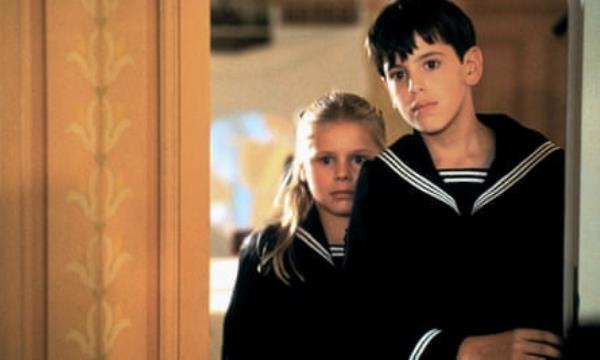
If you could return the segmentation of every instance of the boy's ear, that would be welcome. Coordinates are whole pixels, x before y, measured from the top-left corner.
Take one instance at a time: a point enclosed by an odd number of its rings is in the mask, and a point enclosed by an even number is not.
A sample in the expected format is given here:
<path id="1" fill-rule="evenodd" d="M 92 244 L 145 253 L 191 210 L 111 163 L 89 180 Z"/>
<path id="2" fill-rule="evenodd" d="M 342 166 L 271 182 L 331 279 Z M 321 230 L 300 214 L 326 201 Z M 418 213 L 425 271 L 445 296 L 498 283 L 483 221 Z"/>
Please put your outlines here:
<path id="1" fill-rule="evenodd" d="M 477 85 L 482 76 L 483 72 L 483 55 L 481 50 L 478 46 L 473 46 L 464 54 L 463 59 L 463 64 L 465 72 L 465 79 L 467 84 L 471 86 Z"/>

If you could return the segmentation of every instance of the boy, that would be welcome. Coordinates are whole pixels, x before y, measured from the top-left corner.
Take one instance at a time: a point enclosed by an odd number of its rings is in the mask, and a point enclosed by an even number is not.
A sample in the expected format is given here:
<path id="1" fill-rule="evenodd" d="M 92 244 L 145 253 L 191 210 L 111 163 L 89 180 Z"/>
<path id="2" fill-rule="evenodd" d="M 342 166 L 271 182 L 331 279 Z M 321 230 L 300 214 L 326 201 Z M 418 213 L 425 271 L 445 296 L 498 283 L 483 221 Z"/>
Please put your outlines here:
<path id="1" fill-rule="evenodd" d="M 365 164 L 358 184 L 347 242 L 348 247 L 345 270 L 353 327 L 349 342 L 352 356 L 377 359 L 540 359 L 559 358 L 562 326 L 563 216 L 563 186 L 564 152 L 540 134 L 503 115 L 481 115 L 475 113 L 471 89 L 481 79 L 483 67 L 482 50 L 476 46 L 475 34 L 471 21 L 456 5 L 444 0 L 400 0 L 387 5 L 374 22 L 367 39 L 370 55 L 387 89 L 394 107 L 415 132 L 398 140 L 376 159 Z"/>

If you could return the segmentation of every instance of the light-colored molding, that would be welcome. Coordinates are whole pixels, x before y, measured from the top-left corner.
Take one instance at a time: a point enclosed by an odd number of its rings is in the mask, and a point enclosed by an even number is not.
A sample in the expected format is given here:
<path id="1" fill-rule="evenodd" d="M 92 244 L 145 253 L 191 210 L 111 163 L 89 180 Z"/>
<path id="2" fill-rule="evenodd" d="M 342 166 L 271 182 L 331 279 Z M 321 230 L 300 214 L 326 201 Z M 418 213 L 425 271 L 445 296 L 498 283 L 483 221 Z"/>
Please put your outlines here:
<path id="1" fill-rule="evenodd" d="M 181 213 L 180 208 L 180 123 L 181 119 L 179 106 L 180 70 L 179 0 L 165 0 L 159 2 L 160 6 L 159 13 L 159 97 L 160 101 L 159 134 L 160 143 L 159 178 L 160 189 L 159 234 L 159 325 L 158 337 L 159 359 L 180 359 L 179 345 L 180 297 L 179 265 L 180 261 L 180 243 L 181 239 L 180 222 Z"/>
<path id="2" fill-rule="evenodd" d="M 0 200 L 0 315 L 0 358 L 24 360 L 46 359 L 46 310 L 45 265 L 46 233 L 45 202 L 46 197 L 44 148 L 46 123 L 44 98 L 45 83 L 43 73 L 44 60 L 43 5 L 39 0 L 7 0 L 2 2 L 0 17 L 0 112 Z"/>
<path id="3" fill-rule="evenodd" d="M 580 138 L 580 145 L 579 212 L 578 226 L 579 230 L 579 246 L 578 250 L 579 270 L 579 293 L 580 297 L 578 319 L 580 324 L 598 326 L 600 322 L 600 265 L 600 227 L 598 223 L 600 212 L 600 195 L 597 191 L 600 187 L 600 144 L 597 140 L 600 136 L 600 125 L 598 121 L 598 115 L 600 111 L 600 45 L 597 38 L 600 28 L 600 2 L 592 0 L 580 1 L 582 7 L 581 32 L 581 84 L 580 113 L 581 117 L 579 130 Z"/>
<path id="4" fill-rule="evenodd" d="M 45 137 L 46 125 L 45 102 L 44 50 L 45 42 L 44 29 L 43 2 L 36 0 L 20 0 L 21 71 L 20 116 L 21 185 L 20 189 L 21 215 L 21 241 L 22 251 L 21 255 L 22 303 L 21 309 L 22 333 L 22 360 L 47 359 L 46 312 L 46 249 L 47 222 L 45 213 L 46 205 L 46 178 Z"/>
<path id="5" fill-rule="evenodd" d="M 209 94 L 210 78 L 209 67 L 210 1 L 185 1 L 181 0 L 181 88 L 181 201 L 181 227 L 182 231 L 180 279 L 182 285 L 180 308 L 181 313 L 180 342 L 181 359 L 208 359 L 209 319 L 208 294 L 210 233 L 209 232 L 209 188 L 210 98 Z"/>
<path id="6" fill-rule="evenodd" d="M 565 263 L 564 277 L 563 281 L 564 287 L 563 306 L 564 312 L 563 317 L 565 326 L 564 335 L 568 335 L 573 329 L 578 319 L 577 309 L 578 277 L 577 273 L 580 229 L 579 222 L 580 217 L 581 177 L 581 109 L 582 87 L 582 60 L 583 8 L 579 0 L 568 0 L 568 21 L 569 25 L 568 38 L 569 45 L 568 59 L 566 129 L 565 155 L 566 159 L 565 170 Z"/>
<path id="7" fill-rule="evenodd" d="M 208 2 L 188 2 L 180 0 L 165 0 L 160 2 L 159 25 L 160 118 L 159 122 L 160 158 L 159 283 L 159 359 L 206 359 L 208 355 L 208 287 L 208 125 L 209 121 L 208 96 L 208 57 L 209 11 Z"/>

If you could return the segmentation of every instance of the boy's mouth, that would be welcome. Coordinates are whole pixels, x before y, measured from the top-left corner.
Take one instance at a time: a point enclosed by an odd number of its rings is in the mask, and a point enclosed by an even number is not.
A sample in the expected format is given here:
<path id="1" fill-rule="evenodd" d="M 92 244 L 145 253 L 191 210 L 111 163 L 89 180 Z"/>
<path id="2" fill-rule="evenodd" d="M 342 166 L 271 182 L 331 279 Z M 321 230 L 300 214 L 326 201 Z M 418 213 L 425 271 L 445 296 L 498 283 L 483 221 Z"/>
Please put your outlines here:
<path id="1" fill-rule="evenodd" d="M 426 102 L 421 102 L 413 103 L 411 106 L 411 110 L 413 113 L 426 109 L 430 108 L 436 105 L 438 103 L 434 101 L 428 101 Z"/>

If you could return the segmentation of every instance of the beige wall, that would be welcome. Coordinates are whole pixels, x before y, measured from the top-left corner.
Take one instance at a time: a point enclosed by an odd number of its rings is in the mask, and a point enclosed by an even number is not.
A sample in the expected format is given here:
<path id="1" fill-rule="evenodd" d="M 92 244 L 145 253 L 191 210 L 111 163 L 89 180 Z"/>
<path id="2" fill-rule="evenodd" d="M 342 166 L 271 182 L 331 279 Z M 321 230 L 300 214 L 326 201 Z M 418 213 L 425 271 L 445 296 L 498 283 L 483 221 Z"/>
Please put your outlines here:
<path id="1" fill-rule="evenodd" d="M 198 141 L 208 133 L 208 3 L 171 0 L 158 2 L 106 0 L 2 0 L 0 11 L 0 203 L 0 359 L 200 359 L 208 357 L 208 174 L 207 143 Z"/>

